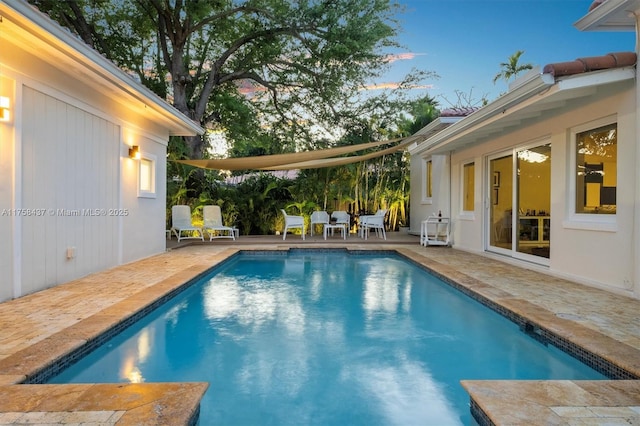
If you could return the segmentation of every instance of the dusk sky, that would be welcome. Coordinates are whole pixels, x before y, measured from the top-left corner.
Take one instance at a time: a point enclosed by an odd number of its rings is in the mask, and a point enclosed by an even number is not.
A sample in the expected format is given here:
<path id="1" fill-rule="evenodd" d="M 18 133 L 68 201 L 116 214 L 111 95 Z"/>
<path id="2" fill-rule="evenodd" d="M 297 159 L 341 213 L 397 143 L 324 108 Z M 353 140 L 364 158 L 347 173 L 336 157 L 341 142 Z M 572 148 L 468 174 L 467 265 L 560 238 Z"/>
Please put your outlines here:
<path id="1" fill-rule="evenodd" d="M 542 67 L 549 63 L 569 61 L 582 57 L 604 55 L 608 53 L 635 50 L 634 32 L 581 32 L 572 25 L 587 13 L 593 0 L 398 0 L 408 9 L 400 18 L 403 28 L 399 40 L 406 48 L 394 53 L 405 59 L 393 61 L 391 73 L 376 83 L 381 84 L 391 84 L 413 68 L 436 72 L 440 78 L 424 82 L 429 88 L 416 89 L 414 95 L 427 93 L 439 102 L 441 108 L 451 107 L 457 100 L 455 90 L 468 94 L 472 91 L 472 99 L 478 100 L 485 95 L 490 102 L 507 90 L 507 84 L 503 81 L 493 84 L 493 78 L 501 69 L 499 64 L 519 50 L 524 50 L 520 62 Z"/>

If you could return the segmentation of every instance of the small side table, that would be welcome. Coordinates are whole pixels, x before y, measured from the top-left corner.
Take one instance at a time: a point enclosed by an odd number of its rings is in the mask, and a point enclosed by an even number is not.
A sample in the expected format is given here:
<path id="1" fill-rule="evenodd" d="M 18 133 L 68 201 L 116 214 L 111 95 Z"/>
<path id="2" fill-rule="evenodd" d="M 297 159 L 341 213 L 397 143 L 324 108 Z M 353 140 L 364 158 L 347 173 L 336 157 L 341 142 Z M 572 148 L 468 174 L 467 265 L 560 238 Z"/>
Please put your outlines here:
<path id="1" fill-rule="evenodd" d="M 335 224 L 325 223 L 323 227 L 323 234 L 324 240 L 326 240 L 328 231 L 329 230 L 339 229 L 341 231 L 343 239 L 347 240 L 346 239 L 346 225 L 344 224 Z"/>
<path id="2" fill-rule="evenodd" d="M 450 235 L 451 227 L 450 218 L 446 217 L 441 217 L 432 216 L 421 222 L 421 229 L 420 244 L 424 246 L 435 245 L 441 245 L 448 246 L 450 243 Z"/>

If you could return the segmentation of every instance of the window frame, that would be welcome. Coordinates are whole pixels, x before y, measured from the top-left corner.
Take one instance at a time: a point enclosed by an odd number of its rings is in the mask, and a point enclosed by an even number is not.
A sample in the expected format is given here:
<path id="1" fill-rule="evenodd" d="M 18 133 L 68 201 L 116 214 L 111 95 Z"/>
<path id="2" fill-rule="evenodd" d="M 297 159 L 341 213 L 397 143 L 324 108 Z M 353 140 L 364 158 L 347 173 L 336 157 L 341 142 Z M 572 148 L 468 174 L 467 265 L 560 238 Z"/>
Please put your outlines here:
<path id="1" fill-rule="evenodd" d="M 460 175 L 461 183 L 461 188 L 460 195 L 461 193 L 460 208 L 461 214 L 466 215 L 471 215 L 475 213 L 475 199 L 476 193 L 475 189 L 476 185 L 475 182 L 476 172 L 475 167 L 476 163 L 475 160 L 470 160 L 461 163 L 461 171 Z M 465 200 L 466 192 L 465 190 L 469 190 L 473 198 L 471 205 L 472 205 L 472 210 L 466 210 L 466 204 Z M 471 187 L 467 189 L 466 171 L 466 167 L 470 166 L 472 167 L 471 181 Z"/>
<path id="2" fill-rule="evenodd" d="M 566 201 L 565 199 L 567 216 L 563 223 L 563 228 L 617 232 L 617 218 L 618 210 L 615 214 L 585 213 L 577 213 L 577 173 L 578 167 L 577 160 L 577 136 L 581 133 L 607 126 L 614 124 L 617 126 L 617 141 L 616 143 L 619 147 L 620 135 L 619 121 L 617 115 L 612 115 L 569 128 L 568 135 L 569 140 L 567 145 L 569 152 L 567 156 L 568 164 L 566 169 L 568 172 L 568 183 Z M 616 165 L 619 165 L 619 158 L 616 158 Z M 620 180 L 616 179 L 616 189 Z"/>
<path id="3" fill-rule="evenodd" d="M 426 157 L 428 158 L 423 158 L 422 165 L 422 184 L 421 193 L 422 197 L 421 202 L 424 204 L 433 204 L 433 162 L 431 157 Z"/>
<path id="4" fill-rule="evenodd" d="M 157 174 L 156 170 L 157 166 L 157 157 L 154 155 L 145 153 L 141 151 L 137 167 L 137 196 L 140 198 L 156 198 L 157 196 L 156 190 L 157 188 L 156 178 Z M 150 162 L 149 171 L 149 176 L 147 177 L 150 183 L 150 189 L 143 189 L 142 185 L 143 183 L 143 174 L 144 168 L 143 164 L 145 164 Z"/>

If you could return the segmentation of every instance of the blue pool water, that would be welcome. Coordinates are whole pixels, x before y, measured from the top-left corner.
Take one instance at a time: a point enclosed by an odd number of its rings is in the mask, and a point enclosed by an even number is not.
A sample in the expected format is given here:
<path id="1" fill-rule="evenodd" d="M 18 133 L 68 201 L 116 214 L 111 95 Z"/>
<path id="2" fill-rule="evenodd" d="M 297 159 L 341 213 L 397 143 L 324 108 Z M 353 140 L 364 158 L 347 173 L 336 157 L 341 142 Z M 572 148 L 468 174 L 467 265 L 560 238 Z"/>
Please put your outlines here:
<path id="1" fill-rule="evenodd" d="M 461 379 L 604 379 L 602 375 L 562 352 L 528 337 L 513 323 L 396 255 L 352 255 L 345 252 L 304 251 L 286 254 L 242 254 L 234 258 L 54 378 L 48 383 L 206 381 L 211 385 L 201 403 L 200 425 L 446 425 L 473 424 L 469 409 L 469 397 L 459 383 Z"/>

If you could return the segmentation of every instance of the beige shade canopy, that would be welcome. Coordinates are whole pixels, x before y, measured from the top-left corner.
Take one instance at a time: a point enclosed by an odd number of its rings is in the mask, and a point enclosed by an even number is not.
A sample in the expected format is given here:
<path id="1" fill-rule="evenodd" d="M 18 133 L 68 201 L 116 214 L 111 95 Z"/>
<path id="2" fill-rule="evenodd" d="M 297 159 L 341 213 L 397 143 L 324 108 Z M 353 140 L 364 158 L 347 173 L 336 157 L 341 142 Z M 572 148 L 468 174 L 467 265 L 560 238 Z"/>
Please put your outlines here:
<path id="1" fill-rule="evenodd" d="M 410 137 L 352 145 L 320 150 L 291 153 L 238 158 L 191 160 L 175 160 L 176 162 L 206 169 L 225 170 L 246 170 L 250 169 L 265 170 L 285 170 L 318 168 L 335 166 L 362 161 L 398 151 L 404 148 L 414 141 L 415 137 Z M 333 158 L 337 156 L 383 145 L 395 143 L 404 140 L 405 141 L 391 147 L 365 155 Z"/>
<path id="2" fill-rule="evenodd" d="M 338 166 L 367 160 L 402 150 L 415 141 L 414 138 L 408 138 L 405 141 L 392 147 L 371 153 L 357 156 L 353 156 L 333 158 L 323 158 L 293 163 L 285 164 L 262 168 L 260 170 L 281 170 L 304 169 L 312 169 L 317 168 Z"/>

